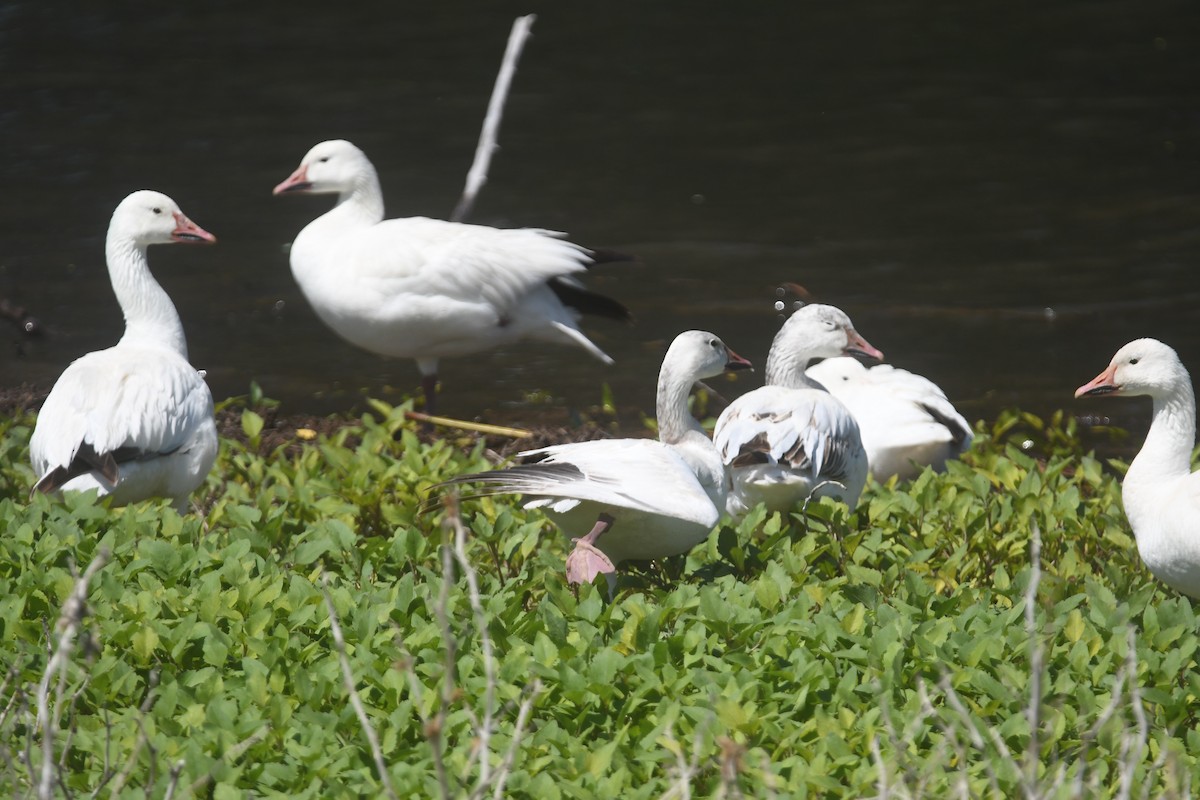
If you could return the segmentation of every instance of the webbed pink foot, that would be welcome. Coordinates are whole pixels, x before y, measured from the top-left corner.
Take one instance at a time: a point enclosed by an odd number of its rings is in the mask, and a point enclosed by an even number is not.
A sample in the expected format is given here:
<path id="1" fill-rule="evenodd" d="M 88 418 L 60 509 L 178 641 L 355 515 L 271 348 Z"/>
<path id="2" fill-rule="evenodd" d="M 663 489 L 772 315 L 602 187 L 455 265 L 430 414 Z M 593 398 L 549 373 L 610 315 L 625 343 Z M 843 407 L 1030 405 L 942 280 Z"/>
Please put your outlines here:
<path id="1" fill-rule="evenodd" d="M 574 540 L 575 546 L 566 561 L 566 571 L 568 582 L 574 584 L 589 583 L 599 574 L 605 574 L 611 583 L 615 575 L 615 566 L 609 557 L 593 545 L 600 536 L 610 528 L 614 520 L 610 515 L 601 513 L 594 528 L 585 536 Z"/>

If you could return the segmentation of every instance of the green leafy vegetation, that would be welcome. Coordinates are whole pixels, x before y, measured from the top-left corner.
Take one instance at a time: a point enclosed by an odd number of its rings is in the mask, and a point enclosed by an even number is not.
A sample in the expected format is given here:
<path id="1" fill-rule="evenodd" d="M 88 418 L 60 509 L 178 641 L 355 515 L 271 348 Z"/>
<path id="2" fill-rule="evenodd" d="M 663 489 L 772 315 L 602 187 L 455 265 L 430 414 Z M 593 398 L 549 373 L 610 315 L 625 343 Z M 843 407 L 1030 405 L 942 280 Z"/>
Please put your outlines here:
<path id="1" fill-rule="evenodd" d="M 718 531 L 687 557 L 628 570 L 612 603 L 602 585 L 570 589 L 562 577 L 567 538 L 508 499 L 464 499 L 457 515 L 428 492 L 439 480 L 488 467 L 486 441 L 454 438 L 424 444 L 400 410 L 376 403 L 373 412 L 329 435 L 264 449 L 263 415 L 247 409 L 240 441 L 223 440 L 220 458 L 192 513 L 181 517 L 163 501 L 110 510 L 90 496 L 29 497 L 28 418 L 0 420 L 0 784 L 21 797 L 39 784 L 48 753 L 52 793 L 108 797 L 385 796 L 374 749 L 397 797 L 507 796 L 532 798 L 1082 796 L 1186 797 L 1200 781 L 1196 615 L 1190 602 L 1157 584 L 1139 563 L 1111 469 L 1083 451 L 1073 421 L 1006 414 L 947 472 L 897 486 L 871 484 L 856 512 L 823 501 L 785 518 L 760 513 Z M 86 587 L 87 614 L 72 616 L 68 597 L 100 556 Z M 68 633 L 75 636 L 61 673 L 47 669 Z M 345 679 L 345 667 L 370 726 L 361 723 Z M 38 721 L 39 693 L 51 713 Z"/>

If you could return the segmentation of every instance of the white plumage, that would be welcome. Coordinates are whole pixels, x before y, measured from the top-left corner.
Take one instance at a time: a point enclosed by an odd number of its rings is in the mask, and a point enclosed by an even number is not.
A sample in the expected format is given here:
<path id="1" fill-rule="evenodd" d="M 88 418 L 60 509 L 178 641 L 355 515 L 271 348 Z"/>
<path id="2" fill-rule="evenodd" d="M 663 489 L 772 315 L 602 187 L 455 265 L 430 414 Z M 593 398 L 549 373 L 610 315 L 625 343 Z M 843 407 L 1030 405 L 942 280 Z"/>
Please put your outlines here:
<path id="1" fill-rule="evenodd" d="M 928 465 L 941 471 L 947 459 L 954 458 L 969 449 L 972 438 L 970 425 L 957 411 L 940 388 L 925 377 L 885 364 L 867 367 L 851 357 L 835 357 L 807 368 L 807 375 L 818 382 L 847 407 L 858 424 L 871 471 L 877 480 L 885 481 L 895 474 L 901 480 L 912 479 Z"/>
<path id="2" fill-rule="evenodd" d="M 459 477 L 450 483 L 479 483 L 486 494 L 517 493 L 527 496 L 526 507 L 544 509 L 564 531 L 581 531 L 595 524 L 588 536 L 579 539 L 568 563 L 568 579 L 587 582 L 603 571 L 614 585 L 615 565 L 626 559 L 655 559 L 683 553 L 705 539 L 720 518 L 727 491 L 724 466 L 707 436 L 688 411 L 687 399 L 694 382 L 730 369 L 747 368 L 749 363 L 730 351 L 714 334 L 698 331 L 680 333 L 667 352 L 660 372 L 657 396 L 659 441 L 636 439 L 601 440 L 559 445 L 521 453 L 517 457 L 527 463 L 505 469 Z"/>
<path id="3" fill-rule="evenodd" d="M 1120 348 L 1105 371 L 1076 391 L 1075 396 L 1096 395 L 1151 396 L 1153 403 L 1153 418 L 1145 442 L 1128 469 L 1122 485 L 1122 499 L 1142 560 L 1155 576 L 1181 593 L 1200 600 L 1200 472 L 1191 472 L 1191 455 L 1196 440 L 1196 403 L 1190 376 L 1172 347 L 1153 339 L 1138 339 Z"/>
<path id="4" fill-rule="evenodd" d="M 297 169 L 274 193 L 337 193 L 337 206 L 304 227 L 291 246 L 290 259 L 293 275 L 317 315 L 340 336 L 359 347 L 383 355 L 416 359 L 423 378 L 427 407 L 432 409 L 439 358 L 467 355 L 526 338 L 578 345 L 606 364 L 613 361 L 580 331 L 577 321 L 579 311 L 628 320 L 629 312 L 617 302 L 584 289 L 575 278 L 594 261 L 591 252 L 562 238 L 564 234 L 538 229 L 499 229 L 419 217 L 385 220 L 382 195 L 375 169 L 363 152 L 349 142 L 333 139 L 314 146 Z"/>
<path id="5" fill-rule="evenodd" d="M 806 376 L 805 369 L 813 359 L 853 353 L 880 359 L 883 355 L 861 337 L 843 312 L 829 305 L 806 305 L 789 318 L 775 337 L 767 359 L 765 386 L 741 396 L 728 406 L 717 421 L 713 441 L 730 475 L 731 485 L 726 508 L 732 517 L 740 518 L 760 502 L 773 511 L 788 511 L 811 496 L 836 496 L 853 508 L 866 480 L 867 458 L 856 421 L 843 404 Z"/>
<path id="6" fill-rule="evenodd" d="M 39 479 L 34 491 L 82 491 L 95 488 L 101 495 L 112 495 L 112 504 L 123 504 L 155 496 L 171 497 L 179 511 L 186 510 L 189 494 L 203 482 L 217 455 L 217 441 L 211 394 L 201 375 L 188 363 L 183 328 L 173 303 L 150 273 L 145 251 L 150 244 L 174 242 L 215 242 L 215 238 L 192 223 L 171 199 L 157 192 L 138 191 L 124 199 L 113 214 L 105 244 L 110 280 L 126 321 L 126 332 L 115 346 L 80 357 L 63 372 L 40 410 L 30 444 L 31 461 Z"/>

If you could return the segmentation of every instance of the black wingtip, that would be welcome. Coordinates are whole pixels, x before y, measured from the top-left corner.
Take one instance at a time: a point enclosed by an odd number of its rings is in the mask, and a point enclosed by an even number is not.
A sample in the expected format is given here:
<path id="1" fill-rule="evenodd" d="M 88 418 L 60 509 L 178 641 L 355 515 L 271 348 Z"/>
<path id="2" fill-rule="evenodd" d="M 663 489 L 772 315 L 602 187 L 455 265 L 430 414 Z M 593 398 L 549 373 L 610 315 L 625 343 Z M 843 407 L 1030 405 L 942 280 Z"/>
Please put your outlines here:
<path id="1" fill-rule="evenodd" d="M 110 484 L 116 485 L 120 476 L 119 457 L 129 457 L 135 452 L 128 448 L 120 448 L 116 451 L 112 451 L 99 454 L 90 443 L 84 442 L 77 451 L 74 458 L 69 464 L 57 466 L 41 477 L 31 490 L 30 497 L 39 492 L 48 494 L 58 490 L 75 478 L 96 471 Z"/>
<path id="2" fill-rule="evenodd" d="M 614 299 L 559 278 L 554 278 L 546 283 L 564 305 L 582 314 L 598 316 L 632 324 L 635 319 L 627 307 Z"/>

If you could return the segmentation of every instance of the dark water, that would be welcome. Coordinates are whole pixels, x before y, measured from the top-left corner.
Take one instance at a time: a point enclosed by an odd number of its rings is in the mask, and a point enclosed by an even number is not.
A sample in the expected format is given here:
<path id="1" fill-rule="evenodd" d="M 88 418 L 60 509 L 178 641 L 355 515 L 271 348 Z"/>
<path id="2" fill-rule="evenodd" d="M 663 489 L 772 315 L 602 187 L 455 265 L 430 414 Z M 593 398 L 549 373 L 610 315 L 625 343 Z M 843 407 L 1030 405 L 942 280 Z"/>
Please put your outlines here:
<path id="1" fill-rule="evenodd" d="M 294 412 L 352 408 L 363 395 L 416 387 L 416 367 L 354 350 L 317 322 L 291 279 L 284 247 L 306 223 L 331 205 L 329 198 L 273 198 L 270 192 L 317 140 L 342 136 L 363 147 L 379 169 L 390 215 L 447 215 L 459 197 L 512 18 L 531 9 L 540 13 L 515 80 L 491 175 L 470 220 L 489 224 L 559 228 L 581 243 L 634 252 L 643 264 L 599 269 L 589 283 L 629 304 L 639 321 L 629 329 L 599 320 L 585 328 L 619 363 L 607 369 L 572 349 L 529 345 L 443 364 L 444 411 L 469 417 L 523 402 L 529 390 L 544 390 L 559 406 L 587 407 L 608 381 L 619 404 L 652 408 L 655 377 L 665 343 L 682 328 L 710 328 L 745 356 L 761 363 L 777 325 L 775 286 L 793 280 L 843 309 L 892 362 L 931 376 L 973 419 L 1014 403 L 1041 413 L 1060 407 L 1100 411 L 1136 428 L 1147 412 L 1140 402 L 1073 404 L 1071 391 L 1100 371 L 1118 346 L 1141 335 L 1165 339 L 1200 374 L 1200 11 L 1194 2 L 965 3 L 894 0 L 888 3 L 638 4 L 304 4 L 127 4 L 108 9 L 21 2 L 0 8 L 0 296 L 27 307 L 48 329 L 41 339 L 24 338 L 13 324 L 1 327 L 0 384 L 49 384 L 73 357 L 115 342 L 123 327 L 103 269 L 103 237 L 112 208 L 131 189 L 159 188 L 221 240 L 217 248 L 158 247 L 150 262 L 184 317 L 194 364 L 206 369 L 216 397 L 245 392 L 252 379 Z"/>

